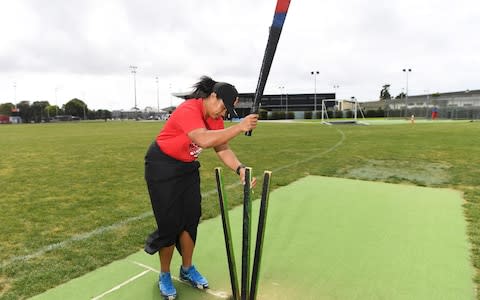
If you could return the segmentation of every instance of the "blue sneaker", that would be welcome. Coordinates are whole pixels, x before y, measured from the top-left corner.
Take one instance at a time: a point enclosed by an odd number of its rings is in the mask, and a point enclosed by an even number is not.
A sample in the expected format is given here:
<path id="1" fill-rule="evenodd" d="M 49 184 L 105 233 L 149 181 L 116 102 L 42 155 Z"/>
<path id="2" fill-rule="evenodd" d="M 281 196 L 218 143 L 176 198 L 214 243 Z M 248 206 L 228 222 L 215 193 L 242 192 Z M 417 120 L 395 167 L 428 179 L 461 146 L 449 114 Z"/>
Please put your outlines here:
<path id="1" fill-rule="evenodd" d="M 208 282 L 196 269 L 192 264 L 185 272 L 181 266 L 180 269 L 180 280 L 190 283 L 193 287 L 200 289 L 208 288 Z"/>
<path id="2" fill-rule="evenodd" d="M 170 272 L 164 272 L 166 273 L 161 273 L 159 277 L 159 281 L 158 285 L 159 285 L 160 292 L 163 298 L 167 300 L 171 300 L 175 299 L 177 294 L 176 291 L 175 287 L 173 285 Z"/>

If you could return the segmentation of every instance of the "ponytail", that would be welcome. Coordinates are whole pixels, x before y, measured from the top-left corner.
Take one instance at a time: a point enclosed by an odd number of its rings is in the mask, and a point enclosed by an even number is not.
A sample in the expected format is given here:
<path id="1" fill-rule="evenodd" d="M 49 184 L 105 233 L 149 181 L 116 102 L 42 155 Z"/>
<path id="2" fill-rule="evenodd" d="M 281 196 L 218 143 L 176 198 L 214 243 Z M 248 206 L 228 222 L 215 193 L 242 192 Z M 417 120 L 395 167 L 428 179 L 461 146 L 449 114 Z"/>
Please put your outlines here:
<path id="1" fill-rule="evenodd" d="M 194 88 L 193 92 L 189 95 L 189 98 L 206 98 L 213 92 L 214 86 L 217 82 L 213 80 L 213 79 L 205 75 L 200 78 L 200 81 L 196 83 L 193 87 Z"/>

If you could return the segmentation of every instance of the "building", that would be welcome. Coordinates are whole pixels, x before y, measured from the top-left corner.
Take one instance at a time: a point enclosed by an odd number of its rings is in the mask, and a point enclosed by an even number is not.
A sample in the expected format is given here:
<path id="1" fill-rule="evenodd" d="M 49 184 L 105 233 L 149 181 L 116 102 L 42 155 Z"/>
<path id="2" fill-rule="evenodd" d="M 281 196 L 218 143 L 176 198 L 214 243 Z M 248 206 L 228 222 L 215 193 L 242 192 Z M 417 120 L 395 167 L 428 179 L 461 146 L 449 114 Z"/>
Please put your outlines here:
<path id="1" fill-rule="evenodd" d="M 0 124 L 9 124 L 10 122 L 10 117 L 6 115 L 0 115 Z"/>
<path id="2" fill-rule="evenodd" d="M 115 119 L 135 119 L 138 117 L 139 113 L 139 111 L 137 110 L 113 110 L 112 113 L 112 118 Z"/>
<path id="3" fill-rule="evenodd" d="M 10 116 L 10 123 L 14 124 L 18 124 L 22 123 L 22 120 L 20 116 Z"/>
<path id="4" fill-rule="evenodd" d="M 458 119 L 480 119 L 480 90 L 468 90 L 463 91 L 415 95 L 410 96 L 399 99 L 393 99 L 389 101 L 388 109 L 392 111 L 400 111 L 404 113 L 400 116 L 408 116 L 412 115 L 429 118 L 433 110 L 437 110 L 439 118 Z"/>
<path id="5" fill-rule="evenodd" d="M 113 110 L 112 113 L 112 118 L 115 119 L 132 119 L 136 120 L 145 119 L 151 120 L 154 119 L 159 120 L 163 120 L 167 119 L 169 114 L 167 110 L 163 109 L 158 112 L 154 108 L 150 107 L 146 107 L 143 111 L 139 110 Z"/>
<path id="6" fill-rule="evenodd" d="M 327 99 L 335 99 L 335 93 L 319 93 L 315 94 L 277 94 L 263 95 L 258 108 L 271 112 L 279 111 L 292 112 L 321 111 L 322 104 L 322 100 Z M 253 105 L 254 93 L 239 93 L 239 103 L 236 108 L 237 113 L 242 117 L 249 114 Z"/>
<path id="7" fill-rule="evenodd" d="M 316 94 L 275 94 L 263 95 L 259 105 L 260 109 L 269 112 L 275 112 L 279 111 L 300 113 L 303 117 L 303 112 L 321 111 L 322 104 L 322 100 L 326 99 L 335 100 L 335 93 L 318 93 Z M 235 109 L 240 117 L 243 117 L 249 114 L 253 105 L 254 97 L 254 93 L 239 93 L 239 103 Z M 180 98 L 186 99 L 190 93 L 174 93 L 173 95 Z M 334 101 L 327 103 L 327 105 L 335 105 Z"/>

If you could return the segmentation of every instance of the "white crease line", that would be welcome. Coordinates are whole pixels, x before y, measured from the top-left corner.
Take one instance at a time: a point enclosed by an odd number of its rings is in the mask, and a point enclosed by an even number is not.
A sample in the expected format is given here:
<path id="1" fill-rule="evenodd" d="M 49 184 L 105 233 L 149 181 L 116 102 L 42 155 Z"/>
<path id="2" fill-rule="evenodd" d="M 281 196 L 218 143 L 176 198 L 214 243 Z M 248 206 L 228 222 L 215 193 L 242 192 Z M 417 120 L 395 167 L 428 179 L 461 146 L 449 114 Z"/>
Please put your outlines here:
<path id="1" fill-rule="evenodd" d="M 209 288 L 208 289 L 204 289 L 205 292 L 218 298 L 225 299 L 229 298 L 229 296 L 226 292 L 220 291 L 216 291 Z M 137 265 L 146 269 L 148 269 L 145 271 L 150 271 L 154 272 L 158 274 L 160 273 L 159 271 L 147 265 L 134 261 L 129 261 Z M 185 282 L 174 276 L 171 278 L 179 282 L 188 286 L 192 286 L 191 285 Z"/>
<path id="2" fill-rule="evenodd" d="M 159 274 L 159 271 L 149 266 L 136 261 L 130 261 L 130 262 L 135 264 L 139 266 L 149 270 L 151 271 Z"/>
<path id="3" fill-rule="evenodd" d="M 293 163 L 274 169 L 272 172 L 277 172 L 290 167 L 295 166 L 299 164 L 304 163 L 324 155 L 334 150 L 342 144 L 345 140 L 345 134 L 340 129 L 336 128 L 335 128 L 341 135 L 342 136 L 340 141 L 338 141 L 335 145 L 324 151 L 320 153 L 302 160 L 297 161 Z"/>
<path id="4" fill-rule="evenodd" d="M 132 277 L 118 285 L 96 297 L 92 298 L 92 300 L 97 300 L 117 290 L 131 282 L 141 277 L 150 272 L 150 270 L 146 270 L 137 275 L 133 277 Z"/>
<path id="5" fill-rule="evenodd" d="M 17 261 L 24 261 L 41 256 L 47 252 L 63 247 L 72 242 L 85 240 L 92 237 L 118 228 L 132 222 L 142 220 L 153 215 L 152 211 L 148 211 L 138 216 L 132 217 L 114 224 L 108 226 L 100 227 L 90 232 L 76 235 L 68 239 L 58 243 L 48 245 L 33 253 L 28 255 L 16 256 L 2 262 L 0 267 L 3 268 Z M 335 128 L 342 136 L 340 141 L 330 148 L 320 153 L 305 159 L 272 170 L 272 172 L 277 172 L 282 170 L 311 160 L 317 158 L 334 150 L 344 142 L 345 138 L 345 134 L 339 129 Z M 213 189 L 207 192 L 202 193 L 202 197 L 206 197 L 216 193 L 217 189 Z M 231 184 L 226 187 L 226 190 L 233 188 L 240 185 L 240 182 Z"/>
<path id="6" fill-rule="evenodd" d="M 72 242 L 85 240 L 92 237 L 118 228 L 129 223 L 136 221 L 141 220 L 154 214 L 151 212 L 147 212 L 138 216 L 132 217 L 119 222 L 108 226 L 100 227 L 92 231 L 86 233 L 75 235 L 68 239 L 61 242 L 48 245 L 33 253 L 28 255 L 16 256 L 2 262 L 1 266 L 2 268 L 13 263 L 17 261 L 24 261 L 32 259 L 41 256 L 47 252 L 60 248 L 64 248 L 68 244 Z"/>

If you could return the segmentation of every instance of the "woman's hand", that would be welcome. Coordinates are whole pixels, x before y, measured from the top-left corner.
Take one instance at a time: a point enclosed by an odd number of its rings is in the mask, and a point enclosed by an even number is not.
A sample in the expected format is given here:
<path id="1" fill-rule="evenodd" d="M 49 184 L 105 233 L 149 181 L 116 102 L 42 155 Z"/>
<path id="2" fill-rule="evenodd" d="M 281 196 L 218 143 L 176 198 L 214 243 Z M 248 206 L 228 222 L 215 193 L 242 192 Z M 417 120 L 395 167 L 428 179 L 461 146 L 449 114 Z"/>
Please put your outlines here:
<path id="1" fill-rule="evenodd" d="M 243 185 L 245 185 L 245 168 L 240 168 L 240 179 Z M 250 187 L 251 189 L 255 188 L 256 184 L 257 181 L 255 177 L 252 177 L 252 179 L 250 183 Z"/>
<path id="2" fill-rule="evenodd" d="M 256 128 L 258 120 L 259 115 L 257 114 L 250 114 L 245 117 L 242 120 L 239 124 L 240 128 L 243 132 L 247 132 Z"/>

